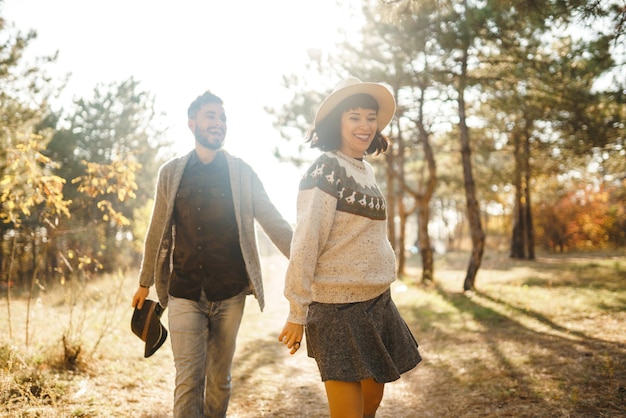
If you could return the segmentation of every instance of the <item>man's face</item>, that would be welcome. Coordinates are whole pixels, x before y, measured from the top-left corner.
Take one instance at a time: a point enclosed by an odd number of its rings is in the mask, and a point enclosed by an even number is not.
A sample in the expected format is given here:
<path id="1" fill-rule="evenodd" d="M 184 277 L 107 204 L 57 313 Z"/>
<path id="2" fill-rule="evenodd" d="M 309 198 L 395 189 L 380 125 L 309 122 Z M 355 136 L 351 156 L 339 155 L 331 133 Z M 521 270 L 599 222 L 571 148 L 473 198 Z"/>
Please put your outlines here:
<path id="1" fill-rule="evenodd" d="M 201 107 L 195 118 L 189 120 L 189 126 L 194 134 L 196 142 L 207 149 L 218 150 L 222 147 L 225 139 L 227 128 L 226 117 L 225 112 L 222 106 L 216 103 L 210 103 Z"/>

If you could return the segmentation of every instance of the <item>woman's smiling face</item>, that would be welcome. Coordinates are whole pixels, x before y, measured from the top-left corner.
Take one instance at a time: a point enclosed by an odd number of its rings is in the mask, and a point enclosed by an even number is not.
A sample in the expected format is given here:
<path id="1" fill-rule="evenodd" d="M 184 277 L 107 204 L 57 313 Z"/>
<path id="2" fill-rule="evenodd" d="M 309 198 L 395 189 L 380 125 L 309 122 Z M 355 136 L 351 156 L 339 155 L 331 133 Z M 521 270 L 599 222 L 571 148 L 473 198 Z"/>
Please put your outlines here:
<path id="1" fill-rule="evenodd" d="M 342 115 L 341 120 L 341 144 L 340 151 L 349 156 L 356 158 L 362 158 L 369 147 L 377 131 L 377 112 L 371 109 L 357 108 L 346 110 Z"/>

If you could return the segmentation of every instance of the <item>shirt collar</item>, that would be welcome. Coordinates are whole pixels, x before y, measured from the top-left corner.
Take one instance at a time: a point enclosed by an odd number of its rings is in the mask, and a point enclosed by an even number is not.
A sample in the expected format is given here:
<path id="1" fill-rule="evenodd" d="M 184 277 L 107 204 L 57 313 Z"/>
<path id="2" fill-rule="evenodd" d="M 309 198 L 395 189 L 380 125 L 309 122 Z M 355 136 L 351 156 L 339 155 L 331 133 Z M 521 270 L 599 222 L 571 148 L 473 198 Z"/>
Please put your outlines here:
<path id="1" fill-rule="evenodd" d="M 188 162 L 188 166 L 193 167 L 198 165 L 203 166 L 215 165 L 221 167 L 225 161 L 224 151 L 218 150 L 217 154 L 211 163 L 207 164 L 203 164 L 200 160 L 198 156 L 196 151 L 194 150 Z"/>

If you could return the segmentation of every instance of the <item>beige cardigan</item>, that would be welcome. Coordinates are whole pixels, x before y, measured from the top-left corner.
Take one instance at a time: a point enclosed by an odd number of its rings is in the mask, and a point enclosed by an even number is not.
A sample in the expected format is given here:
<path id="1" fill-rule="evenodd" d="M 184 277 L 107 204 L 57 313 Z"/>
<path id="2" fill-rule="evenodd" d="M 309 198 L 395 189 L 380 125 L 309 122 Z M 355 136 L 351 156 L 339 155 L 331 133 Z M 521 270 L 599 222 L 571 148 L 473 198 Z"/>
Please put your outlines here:
<path id="1" fill-rule="evenodd" d="M 259 178 L 250 166 L 242 160 L 229 154 L 225 151 L 219 151 L 225 154 L 229 170 L 233 201 L 243 257 L 250 280 L 251 290 L 257 299 L 262 311 L 265 304 L 260 262 L 256 237 L 255 219 L 274 244 L 288 258 L 293 229 L 281 215 L 269 199 Z M 160 168 L 157 181 L 154 207 L 145 240 L 143 257 L 139 274 L 139 282 L 143 287 L 155 284 L 159 302 L 163 307 L 167 307 L 169 283 L 172 266 L 173 243 L 174 237 L 173 214 L 175 198 L 185 167 L 194 150 L 182 157 L 175 158 L 167 162 Z"/>

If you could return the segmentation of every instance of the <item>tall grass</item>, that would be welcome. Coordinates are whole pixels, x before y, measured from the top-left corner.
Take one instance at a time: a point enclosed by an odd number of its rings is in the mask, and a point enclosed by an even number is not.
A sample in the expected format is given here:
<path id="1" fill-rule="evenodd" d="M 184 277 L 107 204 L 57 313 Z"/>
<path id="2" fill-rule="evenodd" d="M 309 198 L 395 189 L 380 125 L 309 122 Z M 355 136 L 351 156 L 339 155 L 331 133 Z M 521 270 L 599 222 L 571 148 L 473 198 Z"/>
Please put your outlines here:
<path id="1" fill-rule="evenodd" d="M 66 394 L 73 376 L 80 374 L 89 374 L 94 370 L 93 361 L 98 357 L 102 342 L 110 338 L 110 334 L 120 319 L 123 304 L 127 304 L 127 296 L 122 294 L 123 277 L 120 273 L 91 280 L 83 276 L 76 276 L 64 285 L 47 291 L 43 289 L 37 294 L 33 304 L 29 304 L 28 298 L 12 296 L 11 307 L 13 315 L 0 325 L 0 332 L 10 327 L 16 330 L 12 338 L 0 340 L 0 403 L 8 410 L 25 408 L 29 410 L 44 407 L 57 407 Z"/>

